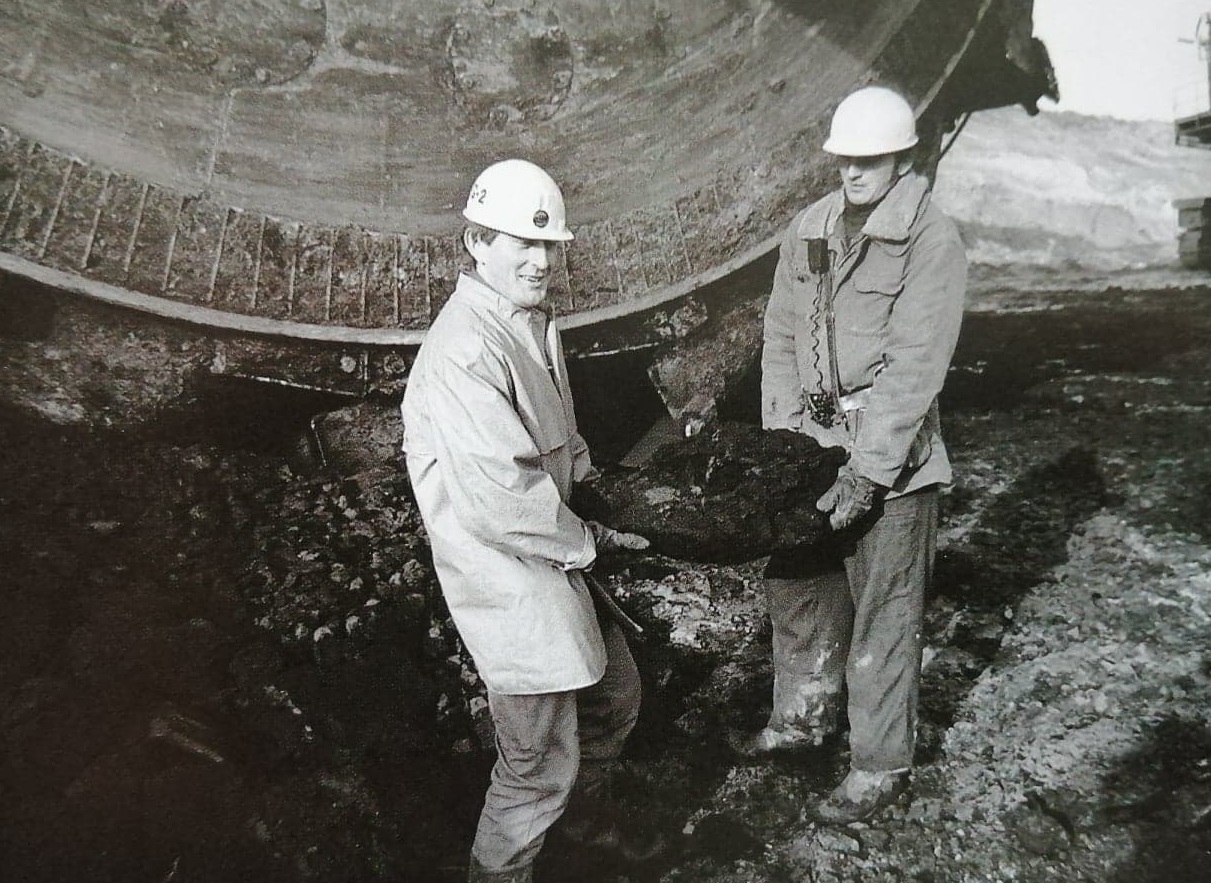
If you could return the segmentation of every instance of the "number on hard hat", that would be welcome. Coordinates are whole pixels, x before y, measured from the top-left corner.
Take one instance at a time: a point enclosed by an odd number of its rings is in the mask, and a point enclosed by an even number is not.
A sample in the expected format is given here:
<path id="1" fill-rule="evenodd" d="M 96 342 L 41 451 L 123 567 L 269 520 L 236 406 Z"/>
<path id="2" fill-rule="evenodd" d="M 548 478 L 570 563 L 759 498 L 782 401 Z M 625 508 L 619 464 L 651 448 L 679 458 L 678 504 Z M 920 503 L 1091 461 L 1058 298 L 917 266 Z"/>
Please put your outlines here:
<path id="1" fill-rule="evenodd" d="M 564 202 L 559 187 L 547 172 L 533 163 L 519 159 L 510 159 L 493 164 L 480 173 L 470 190 L 463 216 L 470 222 L 523 239 L 553 241 L 569 241 L 574 236 L 567 228 Z"/>
<path id="2" fill-rule="evenodd" d="M 841 102 L 833 116 L 829 136 L 823 145 L 823 150 L 834 155 L 853 157 L 876 156 L 895 153 L 909 149 L 918 142 L 913 112 L 906 100 L 896 92 L 886 87 L 870 86 L 855 91 Z"/>

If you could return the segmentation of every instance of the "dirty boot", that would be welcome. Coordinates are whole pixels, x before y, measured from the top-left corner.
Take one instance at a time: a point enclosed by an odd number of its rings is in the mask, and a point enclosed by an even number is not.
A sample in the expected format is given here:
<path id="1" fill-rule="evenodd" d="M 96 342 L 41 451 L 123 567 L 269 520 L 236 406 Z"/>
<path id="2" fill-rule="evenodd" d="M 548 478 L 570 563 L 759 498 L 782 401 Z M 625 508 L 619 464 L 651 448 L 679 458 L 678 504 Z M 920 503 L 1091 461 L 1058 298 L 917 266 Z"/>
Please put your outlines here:
<path id="1" fill-rule="evenodd" d="M 603 824 L 591 825 L 568 825 L 561 832 L 566 845 L 580 850 L 602 854 L 627 864 L 641 864 L 653 861 L 664 855 L 668 848 L 668 842 L 660 832 L 651 828 L 625 824 L 616 819 Z"/>
<path id="2" fill-rule="evenodd" d="M 807 578 L 765 578 L 764 588 L 772 626 L 772 659 L 774 671 L 771 712 L 763 730 L 745 739 L 731 742 L 732 747 L 744 756 L 759 757 L 789 749 L 821 748 L 838 729 L 844 705 L 844 688 L 849 636 L 852 629 L 852 604 L 846 575 L 838 562 L 836 569 Z"/>
<path id="3" fill-rule="evenodd" d="M 513 868 L 497 870 L 488 869 L 473 856 L 470 860 L 467 879 L 468 883 L 533 883 L 533 864 Z"/>
<path id="4" fill-rule="evenodd" d="M 819 729 L 789 726 L 780 728 L 767 726 L 754 734 L 736 734 L 727 740 L 729 745 L 740 756 L 751 758 L 760 758 L 780 753 L 823 748 L 830 742 L 835 733 Z"/>
<path id="5" fill-rule="evenodd" d="M 869 772 L 852 769 L 840 785 L 810 811 L 811 818 L 824 824 L 843 825 L 867 819 L 880 810 L 894 803 L 908 787 L 908 771 L 886 772 Z"/>
<path id="6" fill-rule="evenodd" d="M 662 857 L 668 852 L 669 842 L 661 832 L 650 824 L 644 824 L 628 814 L 615 802 L 598 794 L 587 794 L 580 792 L 548 837 L 547 846 L 552 854 L 579 862 L 635 865 L 646 864 Z"/>

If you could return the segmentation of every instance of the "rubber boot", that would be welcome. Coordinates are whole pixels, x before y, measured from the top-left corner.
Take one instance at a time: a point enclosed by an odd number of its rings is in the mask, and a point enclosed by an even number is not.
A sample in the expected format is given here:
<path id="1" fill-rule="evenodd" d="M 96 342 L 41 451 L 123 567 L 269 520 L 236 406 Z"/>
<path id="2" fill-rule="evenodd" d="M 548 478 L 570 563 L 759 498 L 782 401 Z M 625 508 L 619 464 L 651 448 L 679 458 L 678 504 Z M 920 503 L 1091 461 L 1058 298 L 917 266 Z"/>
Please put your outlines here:
<path id="1" fill-rule="evenodd" d="M 868 819 L 884 808 L 898 801 L 909 786 L 909 772 L 904 770 L 880 772 L 869 772 L 851 769 L 844 781 L 808 813 L 813 820 L 826 824 L 843 825 Z"/>
<path id="2" fill-rule="evenodd" d="M 751 758 L 782 750 L 821 747 L 837 732 L 842 703 L 849 632 L 852 626 L 852 606 L 845 574 L 837 570 L 807 578 L 765 578 L 764 587 L 773 629 L 773 656 L 774 670 L 773 707 L 767 726 L 754 735 L 733 741 L 733 748 Z"/>
<path id="3" fill-rule="evenodd" d="M 470 860 L 468 872 L 468 883 L 533 883 L 533 864 L 528 864 L 520 867 L 498 870 L 487 869 L 473 855 Z"/>
<path id="4" fill-rule="evenodd" d="M 668 845 L 666 838 L 657 830 L 625 813 L 613 798 L 609 776 L 581 776 L 564 815 L 555 829 L 553 840 L 557 847 L 583 853 L 595 853 L 631 864 L 642 864 L 658 858 L 666 852 Z"/>

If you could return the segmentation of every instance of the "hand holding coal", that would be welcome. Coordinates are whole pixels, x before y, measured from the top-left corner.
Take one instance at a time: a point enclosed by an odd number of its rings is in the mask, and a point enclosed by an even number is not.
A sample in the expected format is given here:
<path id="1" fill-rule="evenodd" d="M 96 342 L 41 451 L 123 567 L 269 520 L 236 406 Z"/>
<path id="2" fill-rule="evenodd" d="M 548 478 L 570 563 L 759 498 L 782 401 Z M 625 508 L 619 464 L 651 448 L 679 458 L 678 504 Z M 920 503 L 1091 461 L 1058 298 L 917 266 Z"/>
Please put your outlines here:
<path id="1" fill-rule="evenodd" d="M 839 469 L 837 477 L 832 486 L 821 496 L 816 505 L 821 512 L 830 513 L 829 519 L 831 527 L 835 530 L 840 530 L 854 523 L 868 513 L 884 490 L 879 485 L 858 473 L 847 464 Z"/>
<path id="2" fill-rule="evenodd" d="M 684 560 L 725 563 L 751 560 L 776 551 L 820 542 L 829 532 L 828 520 L 814 504 L 833 482 L 845 454 L 840 448 L 822 448 L 808 436 L 793 431 L 766 431 L 755 425 L 722 421 L 692 439 L 679 439 L 660 446 L 640 468 L 608 471 L 591 487 L 584 487 L 572 507 L 582 518 L 599 520 L 650 539 L 652 552 Z"/>

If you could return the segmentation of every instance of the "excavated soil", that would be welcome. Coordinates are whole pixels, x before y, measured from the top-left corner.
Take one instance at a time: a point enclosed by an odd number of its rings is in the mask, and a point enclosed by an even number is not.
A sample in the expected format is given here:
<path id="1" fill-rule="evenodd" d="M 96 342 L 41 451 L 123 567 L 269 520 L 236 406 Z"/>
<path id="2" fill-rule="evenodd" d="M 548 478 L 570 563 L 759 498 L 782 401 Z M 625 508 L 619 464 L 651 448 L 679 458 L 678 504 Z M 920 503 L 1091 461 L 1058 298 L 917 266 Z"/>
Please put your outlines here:
<path id="1" fill-rule="evenodd" d="M 808 822 L 805 811 L 845 770 L 844 746 L 767 762 L 740 761 L 726 749 L 729 735 L 761 724 L 770 690 L 769 634 L 758 586 L 763 561 L 713 566 L 651 556 L 603 563 L 601 570 L 648 634 L 636 647 L 647 699 L 617 790 L 638 821 L 667 831 L 677 850 L 662 864 L 633 873 L 566 860 L 543 862 L 542 880 L 729 883 L 879 881 L 1133 881 L 1203 881 L 1211 868 L 1211 366 L 1211 291 L 1204 276 L 1176 287 L 1133 287 L 1131 278 L 1013 289 L 985 283 L 973 301 L 942 407 L 957 480 L 945 497 L 937 582 L 928 601 L 920 742 L 912 795 L 870 822 L 831 830 Z M 230 403 L 220 419 L 162 430 L 157 439 L 91 434 L 6 419 L 0 423 L 0 555 L 7 565 L 6 635 L 0 660 L 0 849 L 5 881 L 458 881 L 492 756 L 481 685 L 443 614 L 404 474 L 388 468 L 343 477 L 319 471 L 300 444 L 305 402 L 284 413 L 255 401 Z"/>

